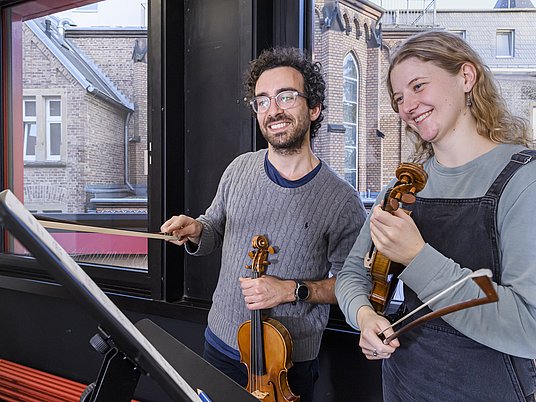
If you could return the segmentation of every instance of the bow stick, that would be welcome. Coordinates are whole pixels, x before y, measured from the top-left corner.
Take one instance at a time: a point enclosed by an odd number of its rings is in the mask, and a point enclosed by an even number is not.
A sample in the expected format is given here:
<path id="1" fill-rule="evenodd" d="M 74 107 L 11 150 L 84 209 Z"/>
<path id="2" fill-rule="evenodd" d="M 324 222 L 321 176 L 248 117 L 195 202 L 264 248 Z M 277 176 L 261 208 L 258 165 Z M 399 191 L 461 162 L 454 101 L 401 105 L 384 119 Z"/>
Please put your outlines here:
<path id="1" fill-rule="evenodd" d="M 385 345 L 400 335 L 422 324 L 427 321 L 440 317 L 453 312 L 476 306 L 490 303 L 498 301 L 498 295 L 495 290 L 491 281 L 492 273 L 490 269 L 479 269 L 466 276 L 433 297 L 425 303 L 404 316 L 394 323 L 377 334 L 379 336 L 385 338 L 383 341 Z M 468 280 L 471 279 L 485 292 L 485 297 L 470 300 L 447 306 L 431 312 L 413 321 L 402 327 L 386 338 L 383 334 L 387 329 L 392 328 L 402 322 L 451 290 Z"/>
<path id="2" fill-rule="evenodd" d="M 140 232 L 128 230 L 107 228 L 76 224 L 72 223 L 68 223 L 38 219 L 38 221 L 43 227 L 51 229 L 69 230 L 82 232 L 97 233 L 118 235 L 148 238 L 166 240 L 180 240 L 176 237 L 165 233 L 156 233 Z"/>

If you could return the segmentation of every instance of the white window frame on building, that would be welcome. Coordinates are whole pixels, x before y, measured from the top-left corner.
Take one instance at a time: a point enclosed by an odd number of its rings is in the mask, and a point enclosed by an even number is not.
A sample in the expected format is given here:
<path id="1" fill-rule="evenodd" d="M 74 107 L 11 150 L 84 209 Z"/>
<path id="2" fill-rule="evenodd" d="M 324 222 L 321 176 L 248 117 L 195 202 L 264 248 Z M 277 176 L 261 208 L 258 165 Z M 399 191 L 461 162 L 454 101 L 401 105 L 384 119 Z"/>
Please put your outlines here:
<path id="1" fill-rule="evenodd" d="M 65 160 L 66 111 L 66 95 L 60 92 L 51 92 L 47 90 L 41 90 L 29 89 L 24 91 L 23 99 L 24 133 L 24 162 L 47 163 L 55 163 Z M 28 135 L 31 134 L 27 130 L 33 131 L 36 137 L 34 154 L 28 154 Z M 35 116 L 27 115 L 26 110 L 27 102 L 35 102 Z M 54 106 L 52 102 L 60 102 L 59 108 Z M 59 125 L 59 139 L 53 137 L 58 135 L 57 125 Z M 30 127 L 32 123 L 35 127 L 33 130 Z"/>
<path id="2" fill-rule="evenodd" d="M 343 64 L 343 123 L 346 129 L 345 140 L 344 178 L 357 190 L 358 184 L 358 161 L 359 157 L 358 124 L 358 120 L 359 84 L 359 71 L 357 62 L 355 57 L 352 53 L 348 53 L 344 59 Z M 346 76 L 344 66 L 349 62 L 353 64 L 355 72 L 355 76 Z M 349 83 L 355 84 L 355 96 L 348 97 L 347 91 L 345 89 Z M 350 122 L 347 118 L 348 114 L 347 112 L 348 108 L 352 108 L 354 112 L 349 114 L 355 116 L 355 120 Z M 355 155 L 355 159 L 351 161 L 353 155 Z"/>
<path id="3" fill-rule="evenodd" d="M 511 29 L 497 29 L 496 34 L 496 58 L 513 58 L 515 55 L 515 30 Z"/>
<path id="4" fill-rule="evenodd" d="M 61 160 L 61 148 L 62 138 L 61 134 L 62 130 L 62 117 L 61 108 L 62 102 L 60 97 L 45 97 L 46 109 L 46 140 L 45 138 L 46 146 L 46 160 L 57 161 Z M 59 103 L 59 107 L 53 107 L 53 103 Z M 59 133 L 57 128 L 59 124 Z M 59 138 L 55 138 L 59 136 Z"/>
<path id="5" fill-rule="evenodd" d="M 533 144 L 536 144 L 536 102 L 532 102 L 531 105 L 530 109 L 531 113 L 531 121 L 533 136 L 532 138 Z"/>
<path id="6" fill-rule="evenodd" d="M 24 161 L 36 161 L 37 134 L 37 128 L 36 117 L 37 107 L 35 97 L 24 97 L 23 102 L 23 116 L 24 138 Z M 33 111 L 29 111 L 28 104 L 33 104 Z M 29 137 L 34 137 L 33 141 L 29 141 Z M 29 150 L 28 148 L 32 148 Z"/>
<path id="7" fill-rule="evenodd" d="M 466 40 L 466 30 L 450 30 L 450 32 L 459 36 L 463 39 Z"/>

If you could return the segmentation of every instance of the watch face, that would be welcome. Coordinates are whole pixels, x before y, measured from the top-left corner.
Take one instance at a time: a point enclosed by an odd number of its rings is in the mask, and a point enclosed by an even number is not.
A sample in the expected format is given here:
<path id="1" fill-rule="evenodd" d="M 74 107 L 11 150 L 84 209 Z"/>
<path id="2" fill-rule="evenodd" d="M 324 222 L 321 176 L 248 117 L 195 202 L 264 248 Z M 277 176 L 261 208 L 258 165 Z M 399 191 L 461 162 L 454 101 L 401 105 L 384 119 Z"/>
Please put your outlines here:
<path id="1" fill-rule="evenodd" d="M 308 298 L 309 294 L 309 290 L 306 284 L 304 283 L 300 283 L 297 290 L 297 293 L 299 300 L 304 300 Z"/>

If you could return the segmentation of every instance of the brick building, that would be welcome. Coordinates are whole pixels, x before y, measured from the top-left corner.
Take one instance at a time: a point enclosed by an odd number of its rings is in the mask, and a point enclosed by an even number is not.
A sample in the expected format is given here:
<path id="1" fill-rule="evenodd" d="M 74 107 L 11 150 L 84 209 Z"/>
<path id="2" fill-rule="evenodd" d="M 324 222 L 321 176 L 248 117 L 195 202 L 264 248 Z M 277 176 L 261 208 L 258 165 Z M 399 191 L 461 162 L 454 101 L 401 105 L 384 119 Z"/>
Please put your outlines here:
<path id="1" fill-rule="evenodd" d="M 332 1 L 316 1 L 314 55 L 323 65 L 328 84 L 326 117 L 318 137 L 314 142 L 315 151 L 363 194 L 379 191 L 393 176 L 398 164 L 408 158 L 413 148 L 406 138 L 402 122 L 392 110 L 385 83 L 389 53 L 400 41 L 417 32 L 432 29 L 445 29 L 462 35 L 479 53 L 496 77 L 509 107 L 513 113 L 527 119 L 536 127 L 536 31 L 532 28 L 536 20 L 536 11 L 530 0 L 514 2 L 499 0 L 493 10 L 435 10 L 435 1 L 380 1 L 384 8 L 367 1 Z M 353 163 L 356 168 L 355 180 L 350 171 Z"/>
<path id="2" fill-rule="evenodd" d="M 65 26 L 70 22 L 49 16 L 26 22 L 24 28 L 23 64 L 24 163 L 25 203 L 30 210 L 40 212 L 80 213 L 90 210 L 108 210 L 145 211 L 147 182 L 144 156 L 147 146 L 147 65 L 144 61 L 145 53 L 146 30 L 69 30 L 70 38 L 66 34 Z M 120 198 L 122 203 L 113 202 Z"/>
<path id="3" fill-rule="evenodd" d="M 382 9 L 372 3 L 359 1 L 316 1 L 315 6 L 315 36 L 313 52 L 314 58 L 322 63 L 327 85 L 327 96 L 324 122 L 313 145 L 315 152 L 335 170 L 361 191 L 376 188 L 375 183 L 380 181 L 382 161 L 382 143 L 379 130 L 379 115 L 380 111 L 379 96 L 381 92 L 381 50 L 378 41 L 378 22 L 382 15 Z"/>

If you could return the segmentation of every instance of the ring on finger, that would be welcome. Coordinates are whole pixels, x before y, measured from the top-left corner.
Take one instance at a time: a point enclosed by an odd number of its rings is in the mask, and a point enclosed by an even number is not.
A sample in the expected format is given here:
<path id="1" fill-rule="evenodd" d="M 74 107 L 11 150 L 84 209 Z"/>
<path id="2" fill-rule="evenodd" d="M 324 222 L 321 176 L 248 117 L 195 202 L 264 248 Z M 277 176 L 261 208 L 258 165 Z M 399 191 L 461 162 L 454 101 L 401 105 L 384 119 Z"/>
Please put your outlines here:
<path id="1" fill-rule="evenodd" d="M 377 355 L 378 357 L 378 353 L 376 349 L 375 348 L 372 352 L 372 356 L 376 357 Z"/>

